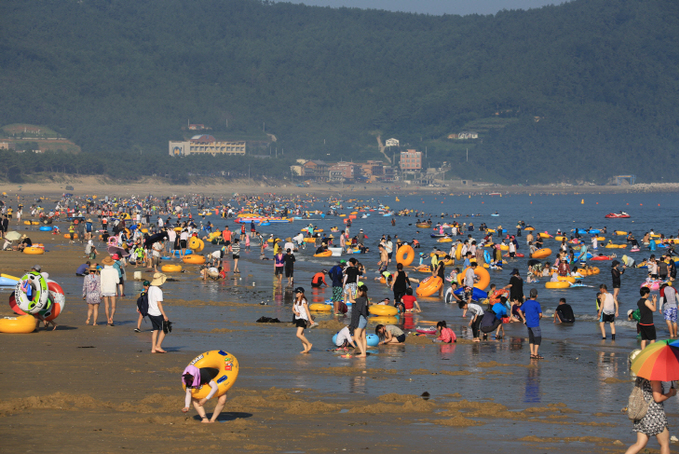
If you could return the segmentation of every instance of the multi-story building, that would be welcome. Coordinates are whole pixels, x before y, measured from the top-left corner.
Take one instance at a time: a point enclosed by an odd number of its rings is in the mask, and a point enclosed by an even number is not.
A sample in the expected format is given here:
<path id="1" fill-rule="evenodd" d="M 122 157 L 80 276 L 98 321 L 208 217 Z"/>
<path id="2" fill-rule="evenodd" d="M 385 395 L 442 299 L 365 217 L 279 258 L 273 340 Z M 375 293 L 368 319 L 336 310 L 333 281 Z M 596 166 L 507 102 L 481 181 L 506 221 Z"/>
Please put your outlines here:
<path id="1" fill-rule="evenodd" d="M 169 141 L 169 152 L 170 156 L 187 156 L 193 154 L 210 154 L 214 156 L 219 154 L 236 155 L 246 155 L 246 141 L 218 141 L 211 135 L 203 134 L 194 136 L 188 141 Z"/>
<path id="2" fill-rule="evenodd" d="M 406 172 L 411 172 L 420 171 L 422 168 L 422 153 L 417 151 L 413 149 L 408 150 L 400 153 L 400 161 L 399 163 L 401 171 Z"/>

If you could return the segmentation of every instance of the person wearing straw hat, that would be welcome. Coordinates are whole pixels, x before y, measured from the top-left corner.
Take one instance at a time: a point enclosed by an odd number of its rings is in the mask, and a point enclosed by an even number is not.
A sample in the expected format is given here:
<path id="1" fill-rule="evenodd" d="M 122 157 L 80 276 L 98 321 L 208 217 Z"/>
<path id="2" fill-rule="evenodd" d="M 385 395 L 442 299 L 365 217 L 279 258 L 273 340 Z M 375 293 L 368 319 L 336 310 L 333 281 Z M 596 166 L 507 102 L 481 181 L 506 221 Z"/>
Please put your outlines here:
<path id="1" fill-rule="evenodd" d="M 167 353 L 162 348 L 162 343 L 165 337 L 165 333 L 163 329 L 163 322 L 170 322 L 164 311 L 163 304 L 163 293 L 160 287 L 164 284 L 167 278 L 165 274 L 161 273 L 154 273 L 153 278 L 150 282 L 147 293 L 148 301 L 148 315 L 152 325 L 152 344 L 151 353 Z"/>

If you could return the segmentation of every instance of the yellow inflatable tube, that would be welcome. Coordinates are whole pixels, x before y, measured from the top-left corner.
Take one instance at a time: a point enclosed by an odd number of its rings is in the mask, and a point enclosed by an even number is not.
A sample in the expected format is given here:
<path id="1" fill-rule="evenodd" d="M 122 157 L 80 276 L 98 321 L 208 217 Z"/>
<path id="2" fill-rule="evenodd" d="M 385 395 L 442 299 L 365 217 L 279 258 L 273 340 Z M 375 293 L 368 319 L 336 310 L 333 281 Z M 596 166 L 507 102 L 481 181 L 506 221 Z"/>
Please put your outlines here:
<path id="1" fill-rule="evenodd" d="M 413 261 L 415 257 L 415 253 L 413 247 L 407 244 L 401 246 L 398 250 L 396 254 L 396 262 L 404 265 L 402 266 L 409 266 Z"/>
<path id="2" fill-rule="evenodd" d="M 437 276 L 430 276 L 422 281 L 416 290 L 417 296 L 422 297 L 427 297 L 432 295 L 438 292 L 443 285 L 443 282 L 441 278 Z"/>
<path id="3" fill-rule="evenodd" d="M 181 272 L 182 270 L 182 266 L 177 264 L 166 264 L 168 265 L 164 265 L 161 267 L 161 271 L 167 273 L 174 273 Z"/>
<path id="4" fill-rule="evenodd" d="M 44 249 L 37 247 L 28 247 L 24 248 L 23 253 L 29 255 L 40 255 L 45 253 Z"/>
<path id="5" fill-rule="evenodd" d="M 328 251 L 330 250 L 315 254 L 314 253 L 314 257 L 328 257 L 332 256 L 332 251 Z"/>
<path id="6" fill-rule="evenodd" d="M 204 264 L 205 262 L 205 257 L 195 254 L 190 254 L 192 255 L 184 256 L 182 259 L 183 262 L 189 264 Z"/>
<path id="7" fill-rule="evenodd" d="M 546 282 L 545 284 L 545 288 L 550 289 L 562 289 L 570 287 L 570 282 L 566 281 L 559 281 L 557 282 Z"/>
<path id="8" fill-rule="evenodd" d="M 24 315 L 17 317 L 6 317 L 0 320 L 0 333 L 23 334 L 31 333 L 37 329 L 38 320 L 32 315 Z"/>
<path id="9" fill-rule="evenodd" d="M 478 280 L 474 286 L 474 287 L 484 291 L 490 283 L 490 275 L 486 268 L 480 267 L 482 266 L 477 266 L 474 271 L 474 273 L 478 278 Z M 462 285 L 464 277 L 468 268 L 465 268 L 462 272 L 457 275 L 457 280 L 459 285 Z"/>
<path id="10" fill-rule="evenodd" d="M 188 365 L 193 365 L 199 368 L 211 368 L 218 369 L 220 373 L 213 379 L 218 386 L 218 390 L 215 397 L 223 395 L 232 387 L 236 380 L 239 372 L 239 364 L 236 357 L 222 350 L 214 350 L 203 353 L 192 360 Z M 201 399 L 208 396 L 211 390 L 210 385 L 204 385 L 199 388 L 192 390 L 192 397 L 196 399 Z M 187 386 L 183 385 L 184 392 Z"/>
<path id="11" fill-rule="evenodd" d="M 368 309 L 370 314 L 380 316 L 394 316 L 398 314 L 397 308 L 393 306 L 383 305 L 372 305 L 368 307 Z"/>
<path id="12" fill-rule="evenodd" d="M 398 322 L 398 317 L 394 316 L 374 316 L 368 318 L 368 321 L 372 323 L 387 325 L 388 324 L 397 324 Z"/>
<path id="13" fill-rule="evenodd" d="M 313 303 L 309 305 L 309 309 L 310 311 L 321 312 L 331 312 L 333 309 L 333 305 L 326 304 L 322 303 Z"/>
<path id="14" fill-rule="evenodd" d="M 534 253 L 531 254 L 531 258 L 538 259 L 540 259 L 548 257 L 552 254 L 552 250 L 548 248 L 537 249 Z"/>

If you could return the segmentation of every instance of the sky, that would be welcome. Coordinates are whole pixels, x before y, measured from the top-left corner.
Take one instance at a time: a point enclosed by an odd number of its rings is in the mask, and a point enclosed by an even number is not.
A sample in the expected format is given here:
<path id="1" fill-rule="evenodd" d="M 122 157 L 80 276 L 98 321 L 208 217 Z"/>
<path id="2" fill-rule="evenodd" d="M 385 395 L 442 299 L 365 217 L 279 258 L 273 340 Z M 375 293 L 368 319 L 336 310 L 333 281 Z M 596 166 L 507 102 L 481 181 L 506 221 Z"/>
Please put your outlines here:
<path id="1" fill-rule="evenodd" d="M 501 10 L 538 8 L 549 4 L 561 4 L 565 0 L 277 0 L 281 2 L 302 3 L 310 6 L 351 7 L 365 8 L 438 15 L 447 14 L 467 15 L 472 14 L 494 14 Z"/>

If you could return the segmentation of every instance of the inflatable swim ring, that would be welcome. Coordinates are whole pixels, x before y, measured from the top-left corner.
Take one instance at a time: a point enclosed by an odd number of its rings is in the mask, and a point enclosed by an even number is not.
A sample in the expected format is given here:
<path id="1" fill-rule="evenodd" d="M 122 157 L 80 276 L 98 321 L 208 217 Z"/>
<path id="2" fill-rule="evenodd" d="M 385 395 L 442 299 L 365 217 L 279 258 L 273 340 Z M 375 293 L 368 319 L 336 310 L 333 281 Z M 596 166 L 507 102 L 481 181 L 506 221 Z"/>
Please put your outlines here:
<path id="1" fill-rule="evenodd" d="M 385 325 L 388 324 L 397 324 L 399 320 L 397 316 L 375 316 L 367 318 L 369 319 L 367 320 L 372 323 Z"/>
<path id="2" fill-rule="evenodd" d="M 181 272 L 182 270 L 182 266 L 177 264 L 166 264 L 168 265 L 164 265 L 161 267 L 161 271 L 167 273 L 174 273 Z"/>
<path id="3" fill-rule="evenodd" d="M 70 239 L 70 235 L 71 234 L 67 233 L 62 236 L 66 239 Z M 77 239 L 78 238 L 78 234 L 76 233 L 74 233 L 73 236 L 74 239 Z"/>
<path id="4" fill-rule="evenodd" d="M 38 320 L 32 315 L 24 315 L 17 317 L 6 317 L 0 320 L 0 333 L 23 334 L 32 333 L 37 328 Z"/>
<path id="5" fill-rule="evenodd" d="M 204 243 L 200 238 L 196 237 L 191 237 L 188 244 L 189 249 L 193 251 L 198 252 L 202 251 L 204 247 Z"/>
<path id="6" fill-rule="evenodd" d="M 570 282 L 566 281 L 559 281 L 557 282 L 546 282 L 545 284 L 545 288 L 550 289 L 562 289 L 570 287 Z"/>
<path id="7" fill-rule="evenodd" d="M 413 247 L 407 244 L 401 246 L 398 250 L 396 254 L 396 262 L 404 265 L 402 266 L 409 266 L 413 261 L 415 257 L 415 253 Z"/>
<path id="8" fill-rule="evenodd" d="M 368 309 L 370 314 L 380 316 L 394 316 L 398 314 L 398 310 L 396 307 L 387 305 L 372 305 L 368 307 Z"/>
<path id="9" fill-rule="evenodd" d="M 23 253 L 29 255 L 40 255 L 45 253 L 44 249 L 37 247 L 27 247 L 23 249 Z"/>
<path id="10" fill-rule="evenodd" d="M 568 282 L 572 284 L 576 282 L 576 278 L 571 276 L 558 276 L 558 281 Z"/>
<path id="11" fill-rule="evenodd" d="M 205 259 L 203 256 L 199 255 L 195 254 L 197 255 L 192 255 L 184 256 L 182 259 L 183 262 L 189 264 L 203 264 L 205 263 Z"/>
<path id="12" fill-rule="evenodd" d="M 483 267 L 477 266 L 474 271 L 475 276 L 477 276 L 479 280 L 475 283 L 474 287 L 483 291 L 487 288 L 490 283 L 490 275 L 488 271 Z M 457 275 L 457 281 L 460 286 L 462 286 L 463 280 L 467 270 L 470 267 L 466 267 L 462 272 Z"/>
<path id="13" fill-rule="evenodd" d="M 437 331 L 435 327 L 419 327 L 419 325 L 416 329 L 416 332 L 420 334 L 436 334 Z"/>
<path id="14" fill-rule="evenodd" d="M 215 397 L 218 397 L 224 394 L 232 387 L 236 380 L 239 372 L 239 364 L 236 357 L 222 350 L 214 350 L 203 353 L 192 360 L 188 365 L 193 365 L 199 368 L 214 368 L 219 370 L 218 375 L 213 379 L 218 386 L 218 390 Z M 191 390 L 192 397 L 196 399 L 201 399 L 208 396 L 211 390 L 210 385 L 204 385 L 199 388 Z M 183 385 L 184 392 L 187 386 Z"/>
<path id="15" fill-rule="evenodd" d="M 49 299 L 49 294 L 48 285 L 44 277 L 39 273 L 32 271 L 25 274 L 16 285 L 15 290 L 15 296 L 17 304 L 21 310 L 28 314 L 36 314 L 47 307 Z"/>
<path id="16" fill-rule="evenodd" d="M 441 243 L 448 243 L 453 241 L 452 238 L 448 237 L 444 237 L 446 238 L 440 238 L 436 241 L 438 242 Z"/>
<path id="17" fill-rule="evenodd" d="M 613 259 L 611 258 L 613 257 L 602 255 L 598 255 L 600 256 L 595 256 L 590 259 L 592 261 L 605 261 Z"/>
<path id="18" fill-rule="evenodd" d="M 431 225 L 427 223 L 416 223 L 416 227 L 421 228 L 431 228 Z"/>
<path id="19" fill-rule="evenodd" d="M 330 250 L 315 254 L 314 253 L 314 257 L 328 257 L 332 256 L 332 251 L 328 251 Z"/>
<path id="20" fill-rule="evenodd" d="M 333 309 L 333 305 L 329 305 L 324 303 L 313 303 L 309 305 L 309 309 L 310 311 L 321 312 L 331 312 Z"/>
<path id="21" fill-rule="evenodd" d="M 537 250 L 531 254 L 531 258 L 538 259 L 540 259 L 548 257 L 552 254 L 552 250 L 548 248 L 543 248 Z"/>
<path id="22" fill-rule="evenodd" d="M 181 258 L 181 251 L 179 250 L 174 250 L 172 253 L 173 256 L 177 258 Z M 193 254 L 192 251 L 188 250 L 186 250 L 184 254 L 184 256 L 191 255 Z"/>
<path id="23" fill-rule="evenodd" d="M 41 231 L 50 231 L 54 228 L 51 226 L 42 226 L 38 229 Z"/>
<path id="24" fill-rule="evenodd" d="M 439 292 L 439 291 L 443 285 L 443 281 L 440 277 L 436 276 L 430 276 L 422 281 L 416 290 L 417 296 L 422 297 L 427 297 Z"/>

